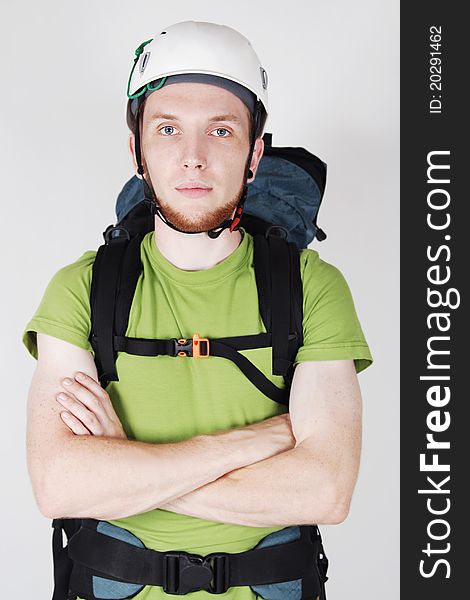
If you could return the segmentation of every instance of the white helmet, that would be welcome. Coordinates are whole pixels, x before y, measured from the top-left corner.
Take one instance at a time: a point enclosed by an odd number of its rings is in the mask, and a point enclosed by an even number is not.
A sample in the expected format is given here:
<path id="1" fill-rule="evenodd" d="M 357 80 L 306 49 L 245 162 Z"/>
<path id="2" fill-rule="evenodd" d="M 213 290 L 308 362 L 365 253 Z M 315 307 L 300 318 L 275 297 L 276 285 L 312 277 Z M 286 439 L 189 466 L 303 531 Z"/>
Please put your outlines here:
<path id="1" fill-rule="evenodd" d="M 227 26 L 209 22 L 185 21 L 170 26 L 162 30 L 156 37 L 141 44 L 135 52 L 136 58 L 129 78 L 127 93 L 129 99 L 137 97 L 153 88 L 146 85 L 165 76 L 190 73 L 200 73 L 218 76 L 236 82 L 254 93 L 261 102 L 267 115 L 268 111 L 267 74 L 248 39 L 237 31 Z"/>
<path id="2" fill-rule="evenodd" d="M 224 87 L 239 97 L 249 108 L 253 118 L 250 149 L 245 168 L 243 193 L 233 217 L 225 220 L 217 227 L 206 232 L 211 239 L 217 238 L 224 229 L 229 228 L 231 232 L 239 228 L 247 192 L 247 179 L 253 176 L 250 168 L 256 137 L 262 133 L 268 112 L 267 74 L 248 39 L 232 28 L 214 23 L 187 21 L 172 25 L 162 31 L 154 38 L 142 43 L 135 51 L 135 59 L 129 78 L 127 88 L 128 103 L 127 108 L 127 121 L 135 137 L 135 150 L 138 172 L 142 177 L 145 196 L 144 200 L 154 215 L 158 215 L 169 227 L 183 233 L 194 234 L 201 231 L 183 231 L 170 222 L 162 212 L 152 186 L 145 178 L 142 160 L 139 120 L 139 115 L 147 96 L 162 87 L 167 81 L 175 83 L 184 80 L 208 82 Z"/>

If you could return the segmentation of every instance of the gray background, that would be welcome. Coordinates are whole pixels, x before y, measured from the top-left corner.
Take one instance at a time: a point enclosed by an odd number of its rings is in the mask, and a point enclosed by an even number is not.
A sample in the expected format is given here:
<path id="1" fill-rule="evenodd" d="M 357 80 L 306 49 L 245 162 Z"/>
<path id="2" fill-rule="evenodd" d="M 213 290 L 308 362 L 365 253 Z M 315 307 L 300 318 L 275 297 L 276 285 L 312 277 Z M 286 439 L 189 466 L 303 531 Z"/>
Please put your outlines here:
<path id="1" fill-rule="evenodd" d="M 351 288 L 361 323 L 376 363 L 359 377 L 364 400 L 364 436 L 360 474 L 348 519 L 342 525 L 321 527 L 330 561 L 328 600 L 395 599 L 399 594 L 399 402 L 398 398 L 399 250 L 399 0 L 292 1 L 282 4 L 269 1 L 183 1 L 163 3 L 149 1 L 0 1 L 2 176 L 2 331 L 1 358 L 4 426 L 1 438 L 3 488 L 2 501 L 2 597 L 50 598 L 52 589 L 51 526 L 36 508 L 26 468 L 25 439 L 25 411 L 27 394 L 35 363 L 20 344 L 21 331 L 35 310 L 50 279 L 59 268 L 76 260 L 85 250 L 98 248 L 104 228 L 113 221 L 115 196 L 132 173 L 125 121 L 125 89 L 135 47 L 167 25 L 186 19 L 214 21 L 232 26 L 250 39 L 269 75 L 270 115 L 266 130 L 274 133 L 274 145 L 302 145 L 328 162 L 329 173 L 326 193 L 318 221 L 329 239 L 311 246 L 342 271 Z"/>

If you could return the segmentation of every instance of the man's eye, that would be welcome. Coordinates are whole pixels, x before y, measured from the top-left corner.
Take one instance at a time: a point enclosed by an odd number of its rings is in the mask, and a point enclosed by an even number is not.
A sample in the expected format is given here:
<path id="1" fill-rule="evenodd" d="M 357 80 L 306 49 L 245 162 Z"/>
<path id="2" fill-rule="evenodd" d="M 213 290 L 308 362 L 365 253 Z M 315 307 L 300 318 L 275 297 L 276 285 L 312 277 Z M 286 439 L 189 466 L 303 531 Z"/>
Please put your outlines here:
<path id="1" fill-rule="evenodd" d="M 159 130 L 162 131 L 163 131 L 166 136 L 167 134 L 171 136 L 172 132 L 172 131 L 176 131 L 174 127 L 172 126 L 164 126 Z M 168 131 L 169 130 L 171 131 Z"/>
<path id="2" fill-rule="evenodd" d="M 230 134 L 230 132 L 225 128 L 218 128 L 213 131 L 215 131 L 219 134 L 220 132 L 224 132 L 228 134 Z M 215 137 L 228 137 L 228 135 L 218 135 Z"/>

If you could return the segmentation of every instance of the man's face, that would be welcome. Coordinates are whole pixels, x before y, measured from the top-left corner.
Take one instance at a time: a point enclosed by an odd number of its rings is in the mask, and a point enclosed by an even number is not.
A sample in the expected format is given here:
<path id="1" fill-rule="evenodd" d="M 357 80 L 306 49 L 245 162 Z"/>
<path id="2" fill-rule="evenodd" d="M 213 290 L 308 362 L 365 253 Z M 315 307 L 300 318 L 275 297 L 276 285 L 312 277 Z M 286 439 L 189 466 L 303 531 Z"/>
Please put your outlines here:
<path id="1" fill-rule="evenodd" d="M 141 131 L 143 163 L 146 177 L 150 177 L 157 199 L 163 213 L 175 226 L 184 231 L 206 231 L 217 226 L 226 219 L 231 218 L 243 192 L 244 172 L 249 151 L 250 122 L 248 109 L 238 97 L 224 89 L 212 85 L 197 83 L 179 83 L 165 86 L 151 94 L 145 102 Z M 251 165 L 254 174 L 262 154 L 264 145 L 262 139 L 257 139 Z M 209 189 L 185 191 L 184 186 L 204 185 Z M 133 136 L 131 136 L 131 151 L 133 147 Z"/>

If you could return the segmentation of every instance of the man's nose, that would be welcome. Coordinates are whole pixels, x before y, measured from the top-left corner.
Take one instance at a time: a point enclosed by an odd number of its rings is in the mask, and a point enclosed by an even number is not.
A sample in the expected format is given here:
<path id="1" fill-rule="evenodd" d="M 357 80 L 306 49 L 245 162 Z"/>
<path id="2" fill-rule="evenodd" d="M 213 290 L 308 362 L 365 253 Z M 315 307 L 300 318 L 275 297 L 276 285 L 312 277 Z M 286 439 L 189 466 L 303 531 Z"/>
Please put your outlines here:
<path id="1" fill-rule="evenodd" d="M 204 141 L 199 138 L 194 138 L 187 141 L 182 150 L 181 160 L 181 164 L 184 169 L 192 168 L 205 169 L 207 165 L 207 158 L 206 149 Z"/>

